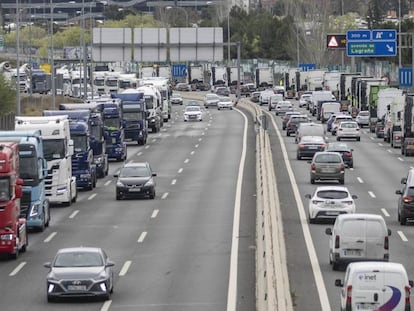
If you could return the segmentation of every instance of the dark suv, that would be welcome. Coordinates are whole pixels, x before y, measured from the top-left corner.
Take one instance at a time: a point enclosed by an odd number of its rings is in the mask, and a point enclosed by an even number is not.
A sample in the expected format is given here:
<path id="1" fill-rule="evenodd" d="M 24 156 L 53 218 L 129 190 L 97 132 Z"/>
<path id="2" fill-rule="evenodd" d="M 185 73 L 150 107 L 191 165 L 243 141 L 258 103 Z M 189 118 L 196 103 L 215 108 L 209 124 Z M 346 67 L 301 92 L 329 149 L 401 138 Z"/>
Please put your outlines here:
<path id="1" fill-rule="evenodd" d="M 406 225 L 408 219 L 414 219 L 414 169 L 410 169 L 408 172 L 407 177 L 401 179 L 401 184 L 403 184 L 403 188 L 400 190 L 396 190 L 396 194 L 400 196 L 398 202 L 398 220 L 401 225 Z"/>

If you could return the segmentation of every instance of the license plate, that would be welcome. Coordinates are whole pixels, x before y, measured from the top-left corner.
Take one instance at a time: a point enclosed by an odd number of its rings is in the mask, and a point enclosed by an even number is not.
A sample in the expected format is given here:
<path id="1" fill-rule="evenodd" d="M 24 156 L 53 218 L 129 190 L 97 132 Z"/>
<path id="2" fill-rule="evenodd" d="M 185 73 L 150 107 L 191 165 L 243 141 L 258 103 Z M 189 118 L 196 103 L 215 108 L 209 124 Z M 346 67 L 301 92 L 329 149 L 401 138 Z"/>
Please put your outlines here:
<path id="1" fill-rule="evenodd" d="M 84 291 L 86 290 L 86 286 L 84 285 L 68 285 L 68 290 L 77 291 Z"/>
<path id="2" fill-rule="evenodd" d="M 344 250 L 344 255 L 349 256 L 361 256 L 361 251 L 359 250 L 347 249 L 349 250 Z"/>
<path id="3" fill-rule="evenodd" d="M 129 189 L 129 192 L 141 192 L 141 188 L 131 188 L 133 189 Z"/>
<path id="4" fill-rule="evenodd" d="M 378 304 L 374 303 L 357 303 L 356 306 L 356 310 L 376 310 L 378 306 Z"/>
<path id="5" fill-rule="evenodd" d="M 326 212 L 326 215 L 331 216 L 335 216 L 339 215 L 339 212 Z"/>
<path id="6" fill-rule="evenodd" d="M 308 146 L 308 149 L 313 150 L 318 149 L 318 147 L 316 146 Z"/>
<path id="7" fill-rule="evenodd" d="M 336 170 L 332 168 L 321 168 L 321 172 L 324 173 L 334 173 Z"/>
<path id="8" fill-rule="evenodd" d="M 190 115 L 190 118 L 195 119 L 197 117 L 194 115 Z"/>

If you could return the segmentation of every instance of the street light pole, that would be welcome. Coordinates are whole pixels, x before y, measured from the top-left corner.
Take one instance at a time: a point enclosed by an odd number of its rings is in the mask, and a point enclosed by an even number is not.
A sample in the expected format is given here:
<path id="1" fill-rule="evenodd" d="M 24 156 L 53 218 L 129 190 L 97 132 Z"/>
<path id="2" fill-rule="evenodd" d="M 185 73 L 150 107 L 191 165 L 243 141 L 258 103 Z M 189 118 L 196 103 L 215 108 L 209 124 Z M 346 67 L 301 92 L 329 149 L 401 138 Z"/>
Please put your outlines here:
<path id="1" fill-rule="evenodd" d="M 398 48 L 399 62 L 399 66 L 401 69 L 402 62 L 401 47 L 402 43 L 401 26 L 401 0 L 399 0 L 398 3 L 399 8 L 397 9 L 399 10 L 398 17 L 398 22 L 399 26 L 398 33 Z"/>
<path id="2" fill-rule="evenodd" d="M 19 23 L 20 18 L 19 5 L 19 0 L 16 0 L 16 39 L 17 55 L 16 59 L 17 65 L 16 90 L 17 106 L 17 113 L 18 117 L 21 113 L 20 90 L 20 61 L 19 56 L 20 42 L 19 44 L 20 38 L 20 21 Z"/>
<path id="3" fill-rule="evenodd" d="M 87 98 L 87 54 L 86 47 L 85 28 L 85 2 L 86 1 L 82 0 L 82 27 L 81 32 L 82 32 L 83 56 L 83 80 L 84 96 L 85 101 Z"/>
<path id="4" fill-rule="evenodd" d="M 55 94 L 56 96 L 55 77 L 54 57 L 54 49 L 53 36 L 53 32 L 54 26 L 53 28 L 54 20 L 54 11 L 53 0 L 50 0 L 51 19 L 50 24 L 51 51 L 50 50 L 51 58 L 50 56 L 51 62 L 51 78 L 52 98 L 52 103 L 54 110 L 56 107 L 56 99 Z"/>
<path id="5" fill-rule="evenodd" d="M 228 56 L 227 65 L 230 66 L 231 57 L 230 52 L 230 7 L 228 3 L 227 8 L 227 48 Z"/>

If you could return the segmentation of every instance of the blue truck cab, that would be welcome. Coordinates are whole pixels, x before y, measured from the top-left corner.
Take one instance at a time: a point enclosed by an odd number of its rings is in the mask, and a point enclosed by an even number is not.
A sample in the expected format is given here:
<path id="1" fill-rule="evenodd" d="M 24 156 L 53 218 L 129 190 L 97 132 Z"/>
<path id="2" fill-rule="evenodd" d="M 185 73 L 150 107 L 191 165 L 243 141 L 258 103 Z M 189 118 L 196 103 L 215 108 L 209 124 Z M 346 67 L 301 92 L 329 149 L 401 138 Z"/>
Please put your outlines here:
<path id="1" fill-rule="evenodd" d="M 0 141 L 12 141 L 17 143 L 19 148 L 19 174 L 23 181 L 23 194 L 20 200 L 20 217 L 25 218 L 28 229 L 43 231 L 50 224 L 50 212 L 49 201 L 46 196 L 45 189 L 45 179 L 47 175 L 47 163 L 44 154 L 43 143 L 40 130 L 34 130 L 32 131 L 0 131 Z"/>
<path id="2" fill-rule="evenodd" d="M 130 89 L 121 93 L 111 94 L 111 98 L 119 98 L 121 101 L 122 121 L 122 125 L 124 129 L 125 139 L 129 139 L 133 141 L 137 141 L 138 145 L 145 145 L 147 140 L 148 132 L 148 123 L 147 119 L 148 115 L 147 111 L 144 97 L 144 93 L 135 91 L 134 89 Z"/>
<path id="3" fill-rule="evenodd" d="M 81 115 L 80 111 L 79 114 L 80 118 L 88 122 L 90 129 L 90 141 L 91 147 L 93 151 L 93 160 L 96 166 L 97 176 L 98 178 L 102 178 L 108 175 L 109 166 L 108 157 L 106 150 L 106 143 L 104 127 L 103 112 L 103 105 L 99 103 L 76 103 L 74 104 L 60 104 L 58 109 L 62 110 L 79 111 L 87 109 L 90 112 L 84 111 Z"/>
<path id="4" fill-rule="evenodd" d="M 70 121 L 69 125 L 71 138 L 73 140 L 74 150 L 72 157 L 72 176 L 76 177 L 76 186 L 83 189 L 92 190 L 96 185 L 97 174 L 96 169 L 96 164 L 94 163 L 93 152 L 91 145 L 91 128 L 85 116 L 90 112 L 87 110 L 67 111 L 59 110 L 55 111 L 51 110 L 45 110 L 42 114 L 46 116 L 67 115 Z"/>

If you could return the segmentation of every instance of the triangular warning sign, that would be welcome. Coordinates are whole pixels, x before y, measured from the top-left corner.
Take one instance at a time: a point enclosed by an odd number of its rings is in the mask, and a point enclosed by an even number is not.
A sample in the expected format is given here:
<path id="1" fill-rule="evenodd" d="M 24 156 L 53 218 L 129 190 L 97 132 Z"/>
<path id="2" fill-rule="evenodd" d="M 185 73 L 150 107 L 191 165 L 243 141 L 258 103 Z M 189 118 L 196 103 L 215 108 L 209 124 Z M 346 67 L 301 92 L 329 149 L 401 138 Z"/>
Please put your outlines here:
<path id="1" fill-rule="evenodd" d="M 338 43 L 335 36 L 332 36 L 328 44 L 328 47 L 336 47 L 334 48 L 338 47 Z"/>

